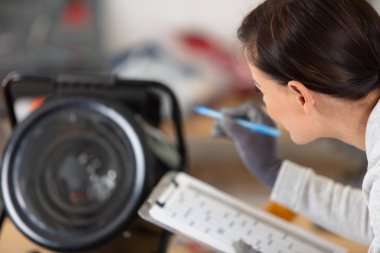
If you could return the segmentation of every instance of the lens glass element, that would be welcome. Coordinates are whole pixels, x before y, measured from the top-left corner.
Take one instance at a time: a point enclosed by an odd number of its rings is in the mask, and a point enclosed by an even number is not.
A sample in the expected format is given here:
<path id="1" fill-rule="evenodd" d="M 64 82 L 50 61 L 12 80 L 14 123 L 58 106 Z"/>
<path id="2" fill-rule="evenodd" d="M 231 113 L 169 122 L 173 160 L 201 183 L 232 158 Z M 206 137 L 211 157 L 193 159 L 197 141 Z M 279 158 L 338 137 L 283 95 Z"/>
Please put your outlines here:
<path id="1" fill-rule="evenodd" d="M 17 171 L 14 175 L 13 182 L 19 185 L 16 196 L 19 203 L 23 203 L 23 208 L 39 226 L 53 230 L 64 230 L 72 232 L 77 231 L 90 230 L 106 225 L 121 208 L 127 203 L 134 182 L 135 166 L 135 157 L 132 146 L 120 127 L 106 116 L 85 108 L 68 108 L 46 116 L 33 126 L 22 139 L 15 164 Z"/>

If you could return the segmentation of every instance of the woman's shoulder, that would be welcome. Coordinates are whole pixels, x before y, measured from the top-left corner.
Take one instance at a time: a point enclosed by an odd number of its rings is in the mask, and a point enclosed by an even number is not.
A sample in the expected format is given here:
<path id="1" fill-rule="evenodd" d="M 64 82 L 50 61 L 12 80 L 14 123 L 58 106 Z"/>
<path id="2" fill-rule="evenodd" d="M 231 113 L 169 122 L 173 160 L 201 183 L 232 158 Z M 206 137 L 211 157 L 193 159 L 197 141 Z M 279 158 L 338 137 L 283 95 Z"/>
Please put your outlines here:
<path id="1" fill-rule="evenodd" d="M 365 144 L 368 161 L 368 166 L 370 167 L 375 163 L 377 164 L 380 159 L 380 100 L 375 106 L 372 111 L 368 119 L 366 128 L 365 139 Z"/>

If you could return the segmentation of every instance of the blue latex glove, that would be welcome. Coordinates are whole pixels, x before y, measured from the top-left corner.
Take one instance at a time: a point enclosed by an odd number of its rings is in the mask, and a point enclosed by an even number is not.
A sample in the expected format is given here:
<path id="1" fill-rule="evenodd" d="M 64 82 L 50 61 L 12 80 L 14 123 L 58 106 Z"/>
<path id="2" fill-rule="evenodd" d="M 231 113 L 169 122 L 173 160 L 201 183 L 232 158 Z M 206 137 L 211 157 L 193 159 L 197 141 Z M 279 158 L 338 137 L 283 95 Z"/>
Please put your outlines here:
<path id="1" fill-rule="evenodd" d="M 258 106 L 252 102 L 248 102 L 236 107 L 226 108 L 222 108 L 221 112 L 224 116 L 222 120 L 217 120 L 212 131 L 212 136 L 217 137 L 226 136 L 233 140 L 240 156 L 247 167 L 260 181 L 269 186 L 272 187 L 276 180 L 282 161 L 278 156 L 276 148 L 276 139 L 273 137 L 253 132 L 240 126 L 234 122 L 231 118 L 239 118 L 251 121 L 260 124 L 264 124 L 275 127 L 273 120 Z"/>

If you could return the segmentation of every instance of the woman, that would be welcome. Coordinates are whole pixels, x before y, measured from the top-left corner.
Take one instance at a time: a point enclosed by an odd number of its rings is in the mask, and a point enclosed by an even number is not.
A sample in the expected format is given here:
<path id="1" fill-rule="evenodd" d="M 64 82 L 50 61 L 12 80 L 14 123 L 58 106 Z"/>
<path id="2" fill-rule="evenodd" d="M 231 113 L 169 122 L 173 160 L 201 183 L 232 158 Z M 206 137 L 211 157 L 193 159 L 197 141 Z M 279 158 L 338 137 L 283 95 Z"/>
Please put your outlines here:
<path id="1" fill-rule="evenodd" d="M 261 91 L 269 116 L 284 127 L 289 133 L 292 140 L 298 144 L 305 144 L 322 137 L 334 138 L 366 151 L 368 162 L 368 169 L 363 182 L 362 191 L 336 183 L 326 177 L 318 176 L 311 170 L 289 161 L 283 161 L 276 154 L 275 140 L 270 137 L 250 132 L 235 124 L 225 116 L 218 126 L 216 132 L 222 131 L 234 141 L 242 158 L 251 171 L 266 184 L 273 187 L 271 199 L 311 219 L 316 223 L 331 231 L 354 240 L 370 244 L 369 252 L 380 252 L 380 73 L 380 18 L 376 11 L 364 0 L 267 0 L 252 11 L 244 20 L 238 32 L 256 87 Z M 256 122 L 274 124 L 269 117 L 253 104 L 249 103 L 237 108 L 224 109 L 224 115 L 235 117 L 244 117 Z"/>

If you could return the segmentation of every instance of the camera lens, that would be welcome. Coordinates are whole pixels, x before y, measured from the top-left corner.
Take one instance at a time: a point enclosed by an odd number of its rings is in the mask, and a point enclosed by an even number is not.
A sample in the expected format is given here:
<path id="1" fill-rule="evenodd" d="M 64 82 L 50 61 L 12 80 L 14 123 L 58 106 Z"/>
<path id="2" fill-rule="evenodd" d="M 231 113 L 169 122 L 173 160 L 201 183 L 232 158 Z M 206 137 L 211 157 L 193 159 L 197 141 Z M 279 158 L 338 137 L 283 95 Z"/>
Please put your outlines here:
<path id="1" fill-rule="evenodd" d="M 132 114 L 126 110 L 119 110 L 102 102 L 85 99 L 67 99 L 62 101 L 50 102 L 21 123 L 12 136 L 5 153 L 2 169 L 2 188 L 5 205 L 11 218 L 28 237 L 49 248 L 64 250 L 79 249 L 93 246 L 106 239 L 124 227 L 130 220 L 138 206 L 146 183 L 145 176 L 148 165 L 147 152 L 141 131 Z"/>
<path id="2" fill-rule="evenodd" d="M 22 195 L 31 208 L 42 220 L 48 212 L 53 219 L 50 226 L 61 227 L 85 226 L 92 223 L 98 219 L 99 214 L 103 214 L 110 206 L 114 205 L 114 201 L 121 201 L 121 199 L 114 199 L 119 196 L 114 190 L 124 191 L 125 186 L 132 185 L 133 170 L 129 171 L 130 177 L 125 177 L 125 171 L 133 167 L 134 157 L 128 157 L 132 152 L 130 145 L 125 145 L 117 132 L 107 119 L 91 112 L 87 112 L 75 109 L 57 113 L 42 121 L 38 126 L 31 130 L 29 135 L 24 140 L 24 148 L 19 149 L 22 155 L 19 167 L 24 173 L 17 181 L 22 185 L 34 186 L 35 191 L 27 188 L 21 188 Z M 36 167 L 31 170 L 24 169 L 34 162 Z M 117 182 L 123 178 L 126 180 L 123 185 Z M 38 147 L 30 151 L 31 146 Z M 120 151 L 126 151 L 124 156 Z M 34 177 L 34 172 L 40 176 Z M 29 182 L 22 184 L 25 180 L 29 180 Z"/>

